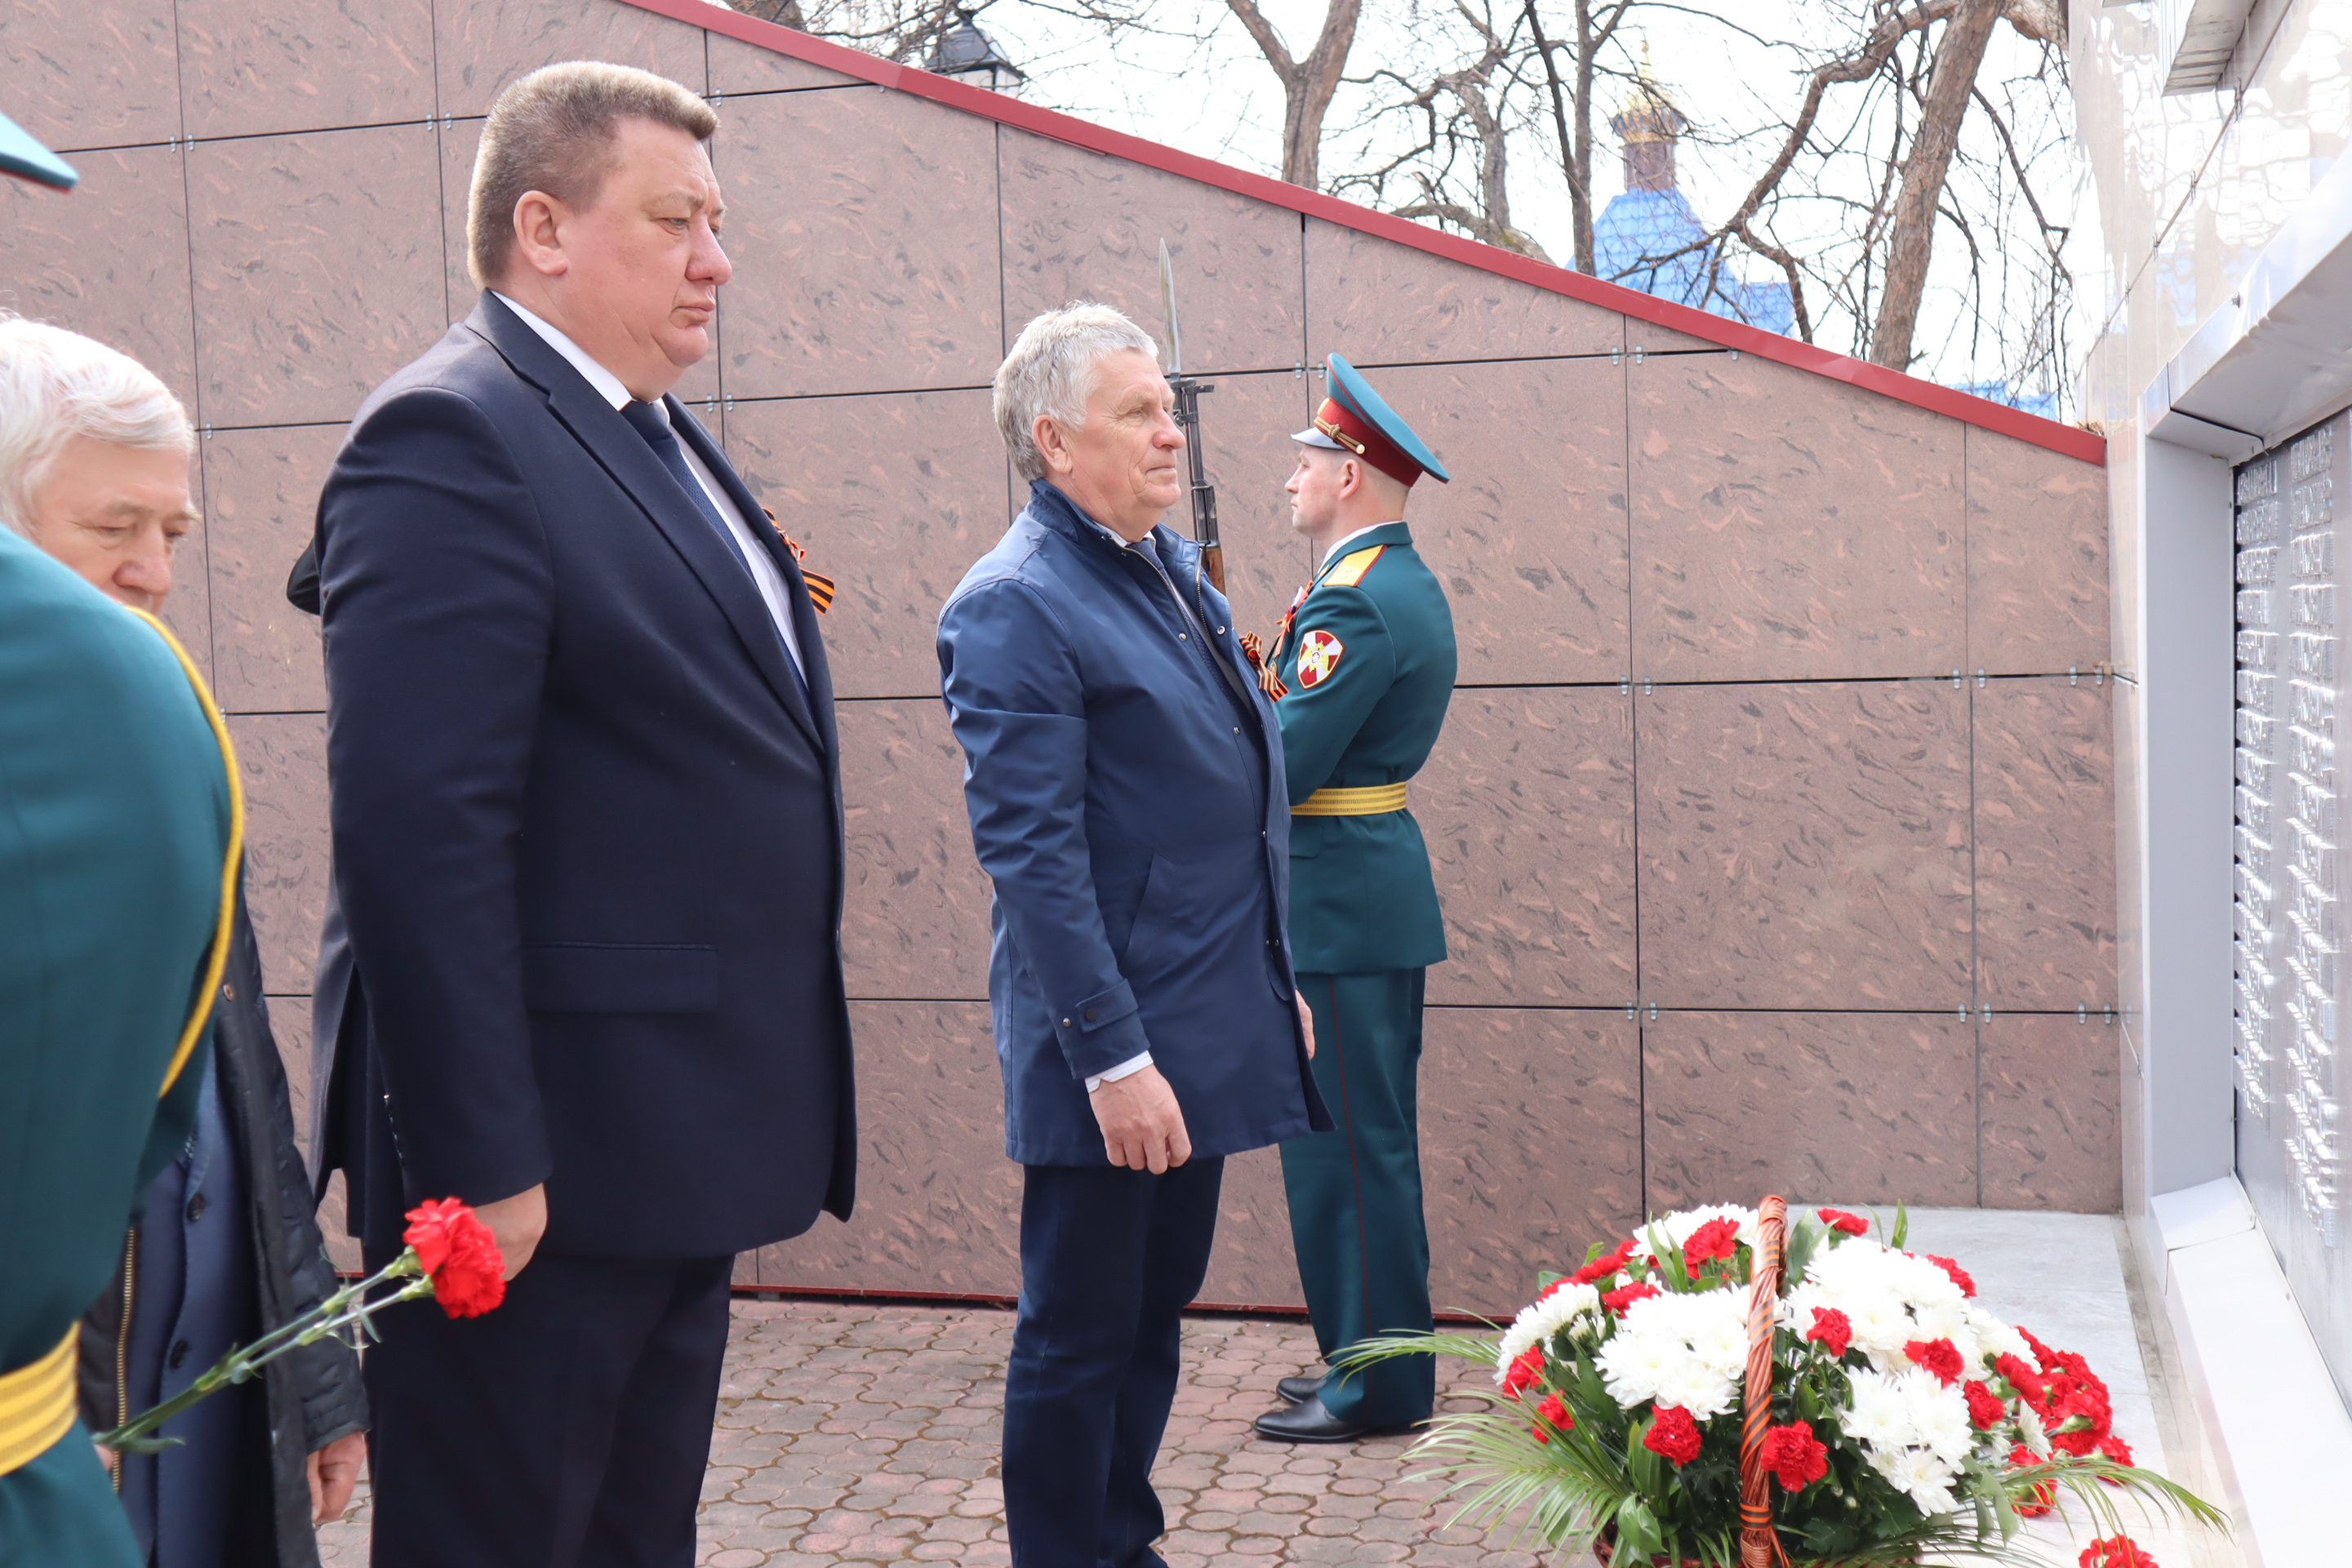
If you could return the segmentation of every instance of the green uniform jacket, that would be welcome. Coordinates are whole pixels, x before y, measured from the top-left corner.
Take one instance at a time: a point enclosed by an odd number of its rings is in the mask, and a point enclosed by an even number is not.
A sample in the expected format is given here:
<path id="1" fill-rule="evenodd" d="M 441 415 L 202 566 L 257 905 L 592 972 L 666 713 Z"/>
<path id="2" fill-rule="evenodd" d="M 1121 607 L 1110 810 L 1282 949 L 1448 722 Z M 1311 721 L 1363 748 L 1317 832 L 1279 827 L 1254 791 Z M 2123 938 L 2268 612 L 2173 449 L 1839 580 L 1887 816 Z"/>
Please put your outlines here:
<path id="1" fill-rule="evenodd" d="M 200 1046 L 164 1102 L 157 1094 L 193 1002 L 216 921 L 230 812 L 223 756 L 182 669 L 159 635 L 13 532 L 0 527 L 0 1371 L 16 1371 L 53 1350 L 110 1280 L 133 1207 L 187 1136 L 206 1062 Z M 133 1539 L 85 1429 L 78 1423 L 59 1443 L 0 1479 L 0 1568 L 135 1568 Z"/>
<path id="2" fill-rule="evenodd" d="M 1275 643 L 1267 664 L 1290 688 L 1277 704 L 1293 808 L 1318 789 L 1397 784 L 1411 779 L 1423 766 L 1442 729 L 1456 673 L 1456 648 L 1450 609 L 1439 581 L 1413 548 L 1406 525 L 1400 520 L 1360 534 L 1324 567 Z M 1423 839 L 1409 809 L 1375 815 L 1293 818 L 1290 933 L 1298 970 L 1344 975 L 1419 967 L 1444 961 L 1446 953 L 1442 916 Z"/>

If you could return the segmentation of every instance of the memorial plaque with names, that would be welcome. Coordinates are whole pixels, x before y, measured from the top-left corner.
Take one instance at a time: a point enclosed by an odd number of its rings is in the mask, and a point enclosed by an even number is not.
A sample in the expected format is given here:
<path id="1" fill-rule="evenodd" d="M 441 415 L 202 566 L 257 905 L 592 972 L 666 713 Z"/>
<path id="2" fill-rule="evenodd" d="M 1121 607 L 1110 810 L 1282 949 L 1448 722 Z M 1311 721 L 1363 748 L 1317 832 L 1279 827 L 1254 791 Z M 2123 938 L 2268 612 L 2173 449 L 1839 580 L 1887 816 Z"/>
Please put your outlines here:
<path id="1" fill-rule="evenodd" d="M 2234 1046 L 2238 1170 L 2341 1388 L 2352 1392 L 2352 1252 L 2344 1245 L 2341 1032 L 2345 889 L 2338 841 L 2340 644 L 2337 499 L 2347 458 L 2347 417 L 2340 415 L 2240 466 L 2234 475 L 2235 580 L 2237 617 L 2233 771 L 2235 775 Z"/>

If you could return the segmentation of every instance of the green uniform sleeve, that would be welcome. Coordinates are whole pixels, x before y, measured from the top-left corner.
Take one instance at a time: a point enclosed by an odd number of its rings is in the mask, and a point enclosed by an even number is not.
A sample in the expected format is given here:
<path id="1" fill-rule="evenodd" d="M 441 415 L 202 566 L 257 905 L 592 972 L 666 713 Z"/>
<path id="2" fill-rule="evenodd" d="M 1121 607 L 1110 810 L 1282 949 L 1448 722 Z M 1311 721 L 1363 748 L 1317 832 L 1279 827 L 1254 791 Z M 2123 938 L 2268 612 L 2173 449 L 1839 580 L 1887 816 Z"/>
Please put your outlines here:
<path id="1" fill-rule="evenodd" d="M 1360 589 L 1328 585 L 1316 589 L 1300 608 L 1292 633 L 1282 648 L 1284 665 L 1277 673 L 1291 688 L 1276 706 L 1283 739 L 1290 804 L 1295 807 L 1328 782 L 1339 761 L 1370 713 L 1393 683 L 1397 673 L 1394 643 L 1385 621 L 1370 596 Z M 1298 660 L 1318 630 L 1338 641 L 1337 659 L 1312 685 L 1304 679 Z"/>

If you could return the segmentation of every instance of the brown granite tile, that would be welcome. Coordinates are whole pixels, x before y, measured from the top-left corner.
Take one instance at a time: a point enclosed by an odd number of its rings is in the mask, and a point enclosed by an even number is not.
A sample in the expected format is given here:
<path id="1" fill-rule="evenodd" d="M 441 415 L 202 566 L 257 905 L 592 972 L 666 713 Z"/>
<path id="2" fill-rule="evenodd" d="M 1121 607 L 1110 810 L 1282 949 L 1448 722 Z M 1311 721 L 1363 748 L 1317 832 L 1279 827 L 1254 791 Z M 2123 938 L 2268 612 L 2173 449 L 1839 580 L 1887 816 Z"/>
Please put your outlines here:
<path id="1" fill-rule="evenodd" d="M 194 662 L 207 683 L 218 693 L 214 643 L 213 602 L 214 595 L 208 562 L 211 528 L 200 469 L 191 465 L 191 493 L 200 517 L 172 554 L 172 585 L 161 617 Z"/>
<path id="2" fill-rule="evenodd" d="M 844 941 L 849 995 L 863 999 L 985 999 L 990 929 L 990 887 L 973 854 L 961 792 L 962 760 L 940 702 L 932 698 L 846 702 L 837 709 L 849 858 Z"/>
<path id="3" fill-rule="evenodd" d="M 865 86 L 860 80 L 760 46 L 747 43 L 718 32 L 707 33 L 709 92 L 723 99 L 736 95 L 845 86 Z M 719 106 L 725 112 L 723 101 Z"/>
<path id="4" fill-rule="evenodd" d="M 29 319 L 49 321 L 106 342 L 149 366 L 199 420 L 187 240 L 186 192 L 179 151 L 159 146 L 79 154 L 72 160 L 82 181 L 69 197 L 16 180 L 0 181 L 0 305 Z"/>
<path id="5" fill-rule="evenodd" d="M 2061 673 L 2072 666 L 2086 671 L 2110 655 L 2107 471 L 1988 430 L 1966 428 L 1968 516 L 1969 668 L 2001 673 Z"/>
<path id="6" fill-rule="evenodd" d="M 1454 613 L 1464 684 L 1620 681 L 1628 672 L 1628 539 L 1625 505 L 1624 369 L 1603 359 L 1381 370 L 1370 379 L 1454 475 L 1450 485 L 1425 478 L 1414 487 L 1407 515 L 1417 542 L 1445 586 Z"/>
<path id="7" fill-rule="evenodd" d="M 759 1250 L 759 1282 L 818 1288 L 1013 1295 L 1019 1291 L 1018 1220 L 1022 1169 L 1005 1157 L 1001 1082 L 986 1002 L 852 1002 L 850 1008 L 857 1061 L 860 1165 L 857 1211 L 847 1227 L 824 1217 L 804 1237 Z"/>
<path id="8" fill-rule="evenodd" d="M 935 701 L 940 681 L 933 640 L 940 608 L 971 561 L 995 543 L 1011 514 L 1007 465 L 984 390 L 737 402 L 726 420 L 730 455 L 747 482 L 809 553 L 809 566 L 835 579 L 838 597 L 822 622 L 836 693 L 845 697 L 894 696 Z"/>
<path id="9" fill-rule="evenodd" d="M 443 331 L 445 296 L 436 259 L 440 248 L 438 137 L 429 126 L 406 125 L 203 143 L 188 154 L 195 281 L 197 358 L 205 419 L 217 425 L 346 421 L 375 384 L 428 348 Z"/>
<path id="10" fill-rule="evenodd" d="M 166 141 L 184 131 L 172 7 L 119 0 L 15 0 L 0 18 L 0 80 L 7 84 L 6 115 L 36 139 L 59 152 Z M 69 158 L 87 181 L 89 172 L 78 159 Z"/>
<path id="11" fill-rule="evenodd" d="M 1991 680 L 1983 688 L 1973 688 L 1979 998 L 1998 1009 L 2066 1010 L 2084 1004 L 2095 1010 L 2116 1001 L 2114 695 L 2107 685 L 2060 677 Z"/>
<path id="12" fill-rule="evenodd" d="M 294 0 L 176 0 L 182 74 L 189 134 L 207 138 L 262 134 L 428 119 L 436 112 L 433 64 L 433 0 L 345 0 L 328 7 Z"/>
<path id="13" fill-rule="evenodd" d="M 1222 1180 L 1214 1250 L 1198 1301 L 1205 1304 L 1231 1307 L 1270 1307 L 1304 1311 L 1305 1300 L 1297 1269 L 1278 1148 L 1270 1147 L 1227 1157 Z"/>
<path id="14" fill-rule="evenodd" d="M 458 120 L 441 130 L 443 241 L 446 275 L 446 309 L 448 320 L 460 321 L 471 316 L 480 298 L 468 275 L 467 230 L 471 181 L 483 120 Z M 702 361 L 688 371 L 672 391 L 683 401 L 693 405 L 708 428 L 715 434 L 720 427 L 719 369 L 726 321 L 726 298 L 722 290 L 719 311 L 711 328 L 712 350 Z"/>
<path id="15" fill-rule="evenodd" d="M 1948 674 L 1965 661 L 1961 424 L 1756 355 L 1653 356 L 1630 371 L 1634 670 L 1637 677 L 1679 681 Z"/>
<path id="16" fill-rule="evenodd" d="M 2095 1213 L 2116 1213 L 2122 1203 L 2119 1098 L 2122 1044 L 2119 1030 L 2095 1014 L 2085 1022 L 2072 1017 L 1996 1013 L 1982 1024 L 1983 1167 L 1982 1206 L 2000 1208 L 2047 1208 Z"/>
<path id="17" fill-rule="evenodd" d="M 1753 1204 L 1769 1193 L 1832 1193 L 1858 1201 L 1969 1207 L 1977 1203 L 1975 1026 L 1953 1014 L 1666 1012 L 1642 1023 L 1647 1203 L 1653 1212 L 1704 1203 Z"/>
<path id="18" fill-rule="evenodd" d="M 1433 1306 L 1439 1312 L 1472 1312 L 1504 1321 L 1533 1297 L 1539 1270 L 1580 1264 L 1589 1245 L 1623 1233 L 1641 1215 L 1641 1081 L 1636 1025 L 1618 1011 L 1433 1008 L 1427 1013 L 1421 1086 L 1422 1160 L 1433 1262 Z"/>
<path id="19" fill-rule="evenodd" d="M 729 207 L 726 241 L 738 273 L 727 292 L 726 392 L 735 398 L 987 385 L 1003 356 L 993 123 L 878 87 L 820 93 L 777 93 L 725 104 L 717 157 Z"/>
<path id="20" fill-rule="evenodd" d="M 1605 355 L 1628 344 L 1627 332 L 1645 329 L 1615 312 L 1311 217 L 1307 222 L 1308 355 L 1315 363 L 1335 350 L 1360 366 L 1566 355 Z"/>
<path id="21" fill-rule="evenodd" d="M 594 59 L 633 66 L 663 75 L 701 94 L 707 86 L 703 30 L 635 7 L 618 4 L 576 5 L 559 0 L 435 0 L 435 43 L 440 112 L 462 116 L 482 115 L 507 83 L 544 65 L 572 59 Z"/>
<path id="22" fill-rule="evenodd" d="M 1164 339 L 1157 254 L 1164 237 L 1171 253 L 1187 371 L 1290 370 L 1306 357 L 1300 231 L 1297 214 L 1170 173 L 1004 128 L 999 138 L 1004 269 L 1004 333 L 1007 345 L 1038 312 L 1082 298 L 1121 308 L 1158 340 Z"/>
<path id="23" fill-rule="evenodd" d="M 1622 1007 L 1635 997 L 1634 789 L 1631 700 L 1615 688 L 1458 688 L 1437 748 L 1413 786 L 1413 811 L 1428 844 L 1446 923 L 1449 960 L 1430 971 L 1429 996 L 1436 1003 Z"/>
<path id="24" fill-rule="evenodd" d="M 331 863 L 324 716 L 314 714 L 232 716 L 229 722 L 246 791 L 247 817 L 245 883 L 248 909 L 256 930 L 266 986 L 306 989 L 316 963 L 319 928 L 324 915 Z"/>
<path id="25" fill-rule="evenodd" d="M 311 539 L 319 494 L 345 433 L 339 425 L 222 431 L 203 444 L 213 600 L 212 622 L 219 672 L 215 690 L 230 712 L 323 710 L 326 701 L 318 621 L 288 603 L 284 587 L 291 568 Z"/>
<path id="26" fill-rule="evenodd" d="M 1662 1007 L 1956 1009 L 1971 1001 L 1968 695 L 1944 682 L 1662 687 L 1634 702 L 1639 781 L 1643 998 Z"/>

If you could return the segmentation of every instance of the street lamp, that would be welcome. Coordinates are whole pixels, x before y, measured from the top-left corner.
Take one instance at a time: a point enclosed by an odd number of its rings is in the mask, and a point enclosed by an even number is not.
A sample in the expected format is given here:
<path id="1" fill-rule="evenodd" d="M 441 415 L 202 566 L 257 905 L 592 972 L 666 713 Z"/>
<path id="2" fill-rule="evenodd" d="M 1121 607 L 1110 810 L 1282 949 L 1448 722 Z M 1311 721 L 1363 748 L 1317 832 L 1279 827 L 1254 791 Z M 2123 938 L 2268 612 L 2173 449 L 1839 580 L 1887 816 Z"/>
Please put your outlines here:
<path id="1" fill-rule="evenodd" d="M 940 36 L 923 68 L 991 91 L 1008 92 L 1026 76 L 1003 54 L 993 40 L 975 25 L 973 10 L 957 6 L 958 23 Z"/>

